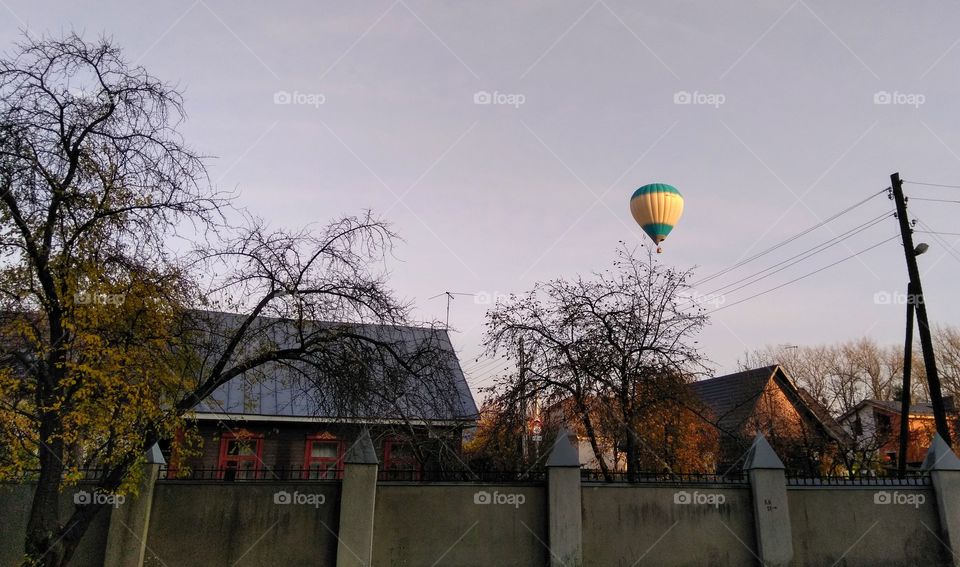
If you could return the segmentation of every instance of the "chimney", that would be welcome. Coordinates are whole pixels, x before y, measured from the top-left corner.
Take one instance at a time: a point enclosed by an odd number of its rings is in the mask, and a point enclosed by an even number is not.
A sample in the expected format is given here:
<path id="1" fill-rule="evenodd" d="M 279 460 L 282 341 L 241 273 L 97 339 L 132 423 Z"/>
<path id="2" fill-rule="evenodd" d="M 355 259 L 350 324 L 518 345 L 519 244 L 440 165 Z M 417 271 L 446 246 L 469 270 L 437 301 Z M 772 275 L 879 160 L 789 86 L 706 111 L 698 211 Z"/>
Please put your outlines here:
<path id="1" fill-rule="evenodd" d="M 950 413 L 956 413 L 955 402 L 955 398 L 952 394 L 948 396 L 944 396 L 942 399 L 945 411 L 945 412 Z"/>

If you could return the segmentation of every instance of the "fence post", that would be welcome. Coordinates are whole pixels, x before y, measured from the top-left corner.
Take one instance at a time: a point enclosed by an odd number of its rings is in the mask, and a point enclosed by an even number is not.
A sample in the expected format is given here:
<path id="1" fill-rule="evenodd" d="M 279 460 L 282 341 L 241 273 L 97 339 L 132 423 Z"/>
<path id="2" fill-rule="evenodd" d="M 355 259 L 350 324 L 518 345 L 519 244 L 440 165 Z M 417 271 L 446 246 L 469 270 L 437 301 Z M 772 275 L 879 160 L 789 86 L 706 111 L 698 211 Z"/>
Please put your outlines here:
<path id="1" fill-rule="evenodd" d="M 123 503 L 111 510 L 107 540 L 104 555 L 104 566 L 109 567 L 143 567 L 155 486 L 161 466 L 166 463 L 156 443 L 147 453 L 142 476 L 136 496 L 127 498 Z"/>
<path id="2" fill-rule="evenodd" d="M 792 535 L 786 486 L 785 467 L 763 435 L 758 432 L 748 453 L 743 469 L 748 471 L 753 503 L 757 555 L 762 565 L 772 567 L 785 566 L 789 564 L 793 556 Z"/>
<path id="3" fill-rule="evenodd" d="M 941 541 L 947 548 L 948 553 L 952 556 L 952 565 L 960 567 L 960 558 L 955 551 L 960 553 L 960 460 L 938 433 L 934 438 L 925 458 L 922 468 L 930 473 L 940 525 Z"/>
<path id="4" fill-rule="evenodd" d="M 548 506 L 549 544 L 551 559 L 551 567 L 581 567 L 583 563 L 581 489 L 580 466 L 578 451 L 570 439 L 571 434 L 566 428 L 562 428 L 559 433 L 546 463 L 548 480 Z"/>
<path id="5" fill-rule="evenodd" d="M 344 459 L 344 470 L 340 498 L 340 512 L 337 557 L 337 567 L 370 567 L 372 559 L 373 537 L 378 461 L 368 430 L 364 429 L 356 441 L 347 452 Z"/>

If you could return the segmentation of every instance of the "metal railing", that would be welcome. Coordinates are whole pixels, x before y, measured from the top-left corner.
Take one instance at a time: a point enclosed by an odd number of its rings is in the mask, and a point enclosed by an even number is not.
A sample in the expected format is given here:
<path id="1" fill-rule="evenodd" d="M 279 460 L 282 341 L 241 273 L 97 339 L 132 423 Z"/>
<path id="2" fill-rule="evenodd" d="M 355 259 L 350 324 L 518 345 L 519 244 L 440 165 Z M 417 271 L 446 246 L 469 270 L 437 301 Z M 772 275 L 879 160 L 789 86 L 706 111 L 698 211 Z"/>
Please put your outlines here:
<path id="1" fill-rule="evenodd" d="M 212 468 L 172 469 L 165 466 L 160 469 L 159 479 L 163 481 L 224 482 L 306 482 L 337 481 L 342 479 L 343 470 L 321 470 L 296 467 L 262 468 L 254 470 L 241 470 L 230 468 Z M 382 470 L 378 470 L 378 480 L 386 482 L 421 482 L 503 483 L 526 482 L 540 483 L 546 480 L 545 471 L 481 471 L 441 469 L 399 470 Z"/>
<path id="2" fill-rule="evenodd" d="M 442 470 L 379 470 L 377 479 L 381 481 L 412 482 L 444 482 L 487 483 L 492 484 L 503 483 L 541 483 L 546 481 L 546 474 L 544 470 L 524 471 Z"/>
<path id="3" fill-rule="evenodd" d="M 814 487 L 847 486 L 929 486 L 931 483 L 929 474 L 919 471 L 910 471 L 902 478 L 894 475 L 872 474 L 827 475 L 813 476 L 805 474 L 787 474 L 787 486 Z"/>
<path id="4" fill-rule="evenodd" d="M 75 471 L 77 476 L 71 471 L 65 474 L 66 477 L 68 474 L 71 479 L 76 479 L 82 482 L 94 482 L 103 479 L 109 471 L 108 469 L 98 468 L 86 468 Z M 24 483 L 35 482 L 39 479 L 40 471 L 36 469 L 29 469 L 20 472 L 5 479 L 4 482 L 9 482 Z"/>
<path id="5" fill-rule="evenodd" d="M 173 469 L 164 465 L 159 472 L 159 479 L 165 481 L 241 482 L 286 482 L 337 481 L 342 478 L 342 470 L 323 470 L 300 467 L 276 467 L 272 468 L 264 467 L 257 469 L 247 470 L 232 468 L 207 468 Z"/>
<path id="6" fill-rule="evenodd" d="M 649 484 L 658 484 L 670 486 L 692 484 L 711 484 L 744 485 L 748 484 L 747 476 L 743 473 L 738 471 L 727 474 L 689 473 L 657 472 L 640 471 L 631 473 L 623 472 L 612 472 L 605 476 L 601 470 L 591 469 L 581 469 L 581 478 L 582 482 Z"/>

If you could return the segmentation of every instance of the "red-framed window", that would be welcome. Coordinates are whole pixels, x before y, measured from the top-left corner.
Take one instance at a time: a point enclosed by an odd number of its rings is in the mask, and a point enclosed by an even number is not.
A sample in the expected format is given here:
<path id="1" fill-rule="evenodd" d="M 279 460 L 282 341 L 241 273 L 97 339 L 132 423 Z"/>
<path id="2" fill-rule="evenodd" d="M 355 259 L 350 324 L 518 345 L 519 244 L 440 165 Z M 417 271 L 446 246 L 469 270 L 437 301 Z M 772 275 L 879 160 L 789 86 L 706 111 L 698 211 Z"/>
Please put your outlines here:
<path id="1" fill-rule="evenodd" d="M 410 444 L 402 440 L 394 438 L 385 440 L 383 452 L 384 470 L 388 472 L 387 478 L 390 480 L 419 480 L 421 473 L 421 467 Z"/>
<path id="2" fill-rule="evenodd" d="M 186 434 L 182 428 L 177 428 L 173 439 L 169 445 L 169 457 L 167 461 L 167 478 L 174 478 L 178 474 L 181 464 L 181 456 L 177 449 L 185 443 Z"/>
<path id="3" fill-rule="evenodd" d="M 342 464 L 344 456 L 345 444 L 330 433 L 322 433 L 317 435 L 307 436 L 305 446 L 303 478 L 313 480 L 329 480 L 342 478 Z"/>
<path id="4" fill-rule="evenodd" d="M 223 433 L 221 439 L 219 461 L 219 475 L 221 479 L 230 481 L 235 480 L 252 480 L 258 478 L 262 463 L 263 436 L 244 431 Z"/>

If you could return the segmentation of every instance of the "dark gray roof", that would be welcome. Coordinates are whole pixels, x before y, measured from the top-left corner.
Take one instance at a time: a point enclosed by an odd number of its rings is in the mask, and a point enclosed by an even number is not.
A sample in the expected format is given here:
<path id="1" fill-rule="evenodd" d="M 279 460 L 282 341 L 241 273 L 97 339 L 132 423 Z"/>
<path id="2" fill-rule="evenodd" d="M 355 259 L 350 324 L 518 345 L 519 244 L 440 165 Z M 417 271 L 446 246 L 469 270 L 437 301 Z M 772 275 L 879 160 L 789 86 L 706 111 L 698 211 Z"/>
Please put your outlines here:
<path id="1" fill-rule="evenodd" d="M 737 433 L 753 412 L 756 403 L 777 367 L 769 366 L 696 382 L 690 385 L 694 393 L 705 406 L 712 412 L 716 425 L 722 430 L 728 433 Z"/>
<path id="2" fill-rule="evenodd" d="M 477 419 L 478 410 L 446 330 L 420 327 L 322 322 L 310 322 L 312 329 L 327 332 L 334 337 L 339 330 L 367 338 L 396 350 L 416 370 L 415 374 L 398 366 L 380 347 L 364 350 L 360 363 L 349 355 L 369 343 L 359 341 L 345 347 L 337 343 L 328 350 L 340 352 L 318 354 L 315 364 L 299 364 L 295 362 L 271 363 L 236 377 L 220 387 L 193 410 L 201 417 L 205 414 L 237 414 L 278 418 L 357 419 L 403 419 L 437 421 L 468 421 Z M 272 340 L 271 347 L 296 340 L 295 323 L 281 319 L 261 318 L 253 333 L 262 332 L 247 351 L 256 351 L 254 346 Z M 212 332 L 221 341 L 243 321 L 239 315 L 203 312 Z"/>
<path id="3" fill-rule="evenodd" d="M 901 410 L 901 401 L 866 399 L 857 405 L 857 409 L 866 404 L 870 404 L 893 413 L 899 414 Z M 922 401 L 910 406 L 909 410 L 910 414 L 917 415 L 933 415 L 933 409 L 930 402 Z"/>
<path id="4" fill-rule="evenodd" d="M 822 404 L 806 391 L 796 387 L 779 365 L 772 365 L 691 383 L 691 388 L 700 400 L 713 414 L 714 424 L 724 432 L 730 434 L 751 433 L 740 431 L 752 415 L 757 402 L 760 398 L 769 382 L 773 379 L 798 411 L 804 412 L 817 423 L 821 425 L 827 433 L 837 441 L 845 442 L 847 436 Z"/>

